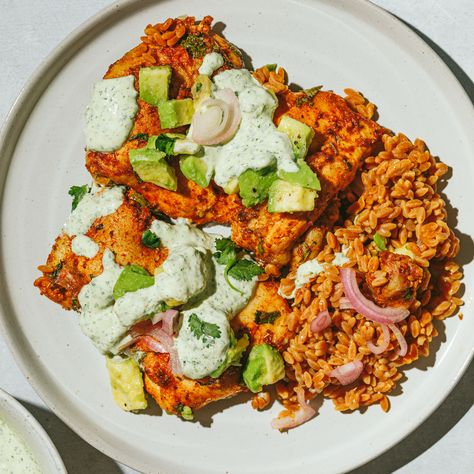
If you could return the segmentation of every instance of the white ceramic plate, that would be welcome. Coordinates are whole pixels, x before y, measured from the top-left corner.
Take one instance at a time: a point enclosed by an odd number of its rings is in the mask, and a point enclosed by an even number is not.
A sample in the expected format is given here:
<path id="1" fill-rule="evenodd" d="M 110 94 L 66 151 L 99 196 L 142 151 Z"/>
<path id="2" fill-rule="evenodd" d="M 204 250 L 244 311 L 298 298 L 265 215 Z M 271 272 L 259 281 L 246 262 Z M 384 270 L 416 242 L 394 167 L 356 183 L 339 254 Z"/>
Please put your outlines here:
<path id="1" fill-rule="evenodd" d="M 31 286 L 38 273 L 34 268 L 43 262 L 70 208 L 69 187 L 90 180 L 83 166 L 83 141 L 81 120 L 93 83 L 102 76 L 107 66 L 136 44 L 146 24 L 187 13 L 199 17 L 207 13 L 226 24 L 225 35 L 250 55 L 255 66 L 277 62 L 286 68 L 293 82 L 308 87 L 321 84 L 340 93 L 345 86 L 361 90 L 379 106 L 381 123 L 412 138 L 423 137 L 437 155 L 453 168 L 453 176 L 444 190 L 455 210 L 450 215 L 460 232 L 474 236 L 474 178 L 472 126 L 474 114 L 467 96 L 445 65 L 413 32 L 382 10 L 364 1 L 323 0 L 315 1 L 252 0 L 226 1 L 219 0 L 177 1 L 130 1 L 114 5 L 85 24 L 60 46 L 33 77 L 18 100 L 3 131 L 1 173 L 4 184 L 2 204 L 1 292 L 3 329 L 20 366 L 50 408 L 85 439 L 110 456 L 142 471 L 166 473 L 242 473 L 335 472 L 347 470 L 368 461 L 403 438 L 429 415 L 453 388 L 472 356 L 474 324 L 472 304 L 473 265 L 465 266 L 466 303 L 464 320 L 450 319 L 435 344 L 436 354 L 409 371 L 400 396 L 391 397 L 392 407 L 387 415 L 375 406 L 363 413 L 343 414 L 335 412 L 328 400 L 321 406 L 317 419 L 284 435 L 271 430 L 270 421 L 280 407 L 258 414 L 247 404 L 225 402 L 203 411 L 199 423 L 186 423 L 174 417 L 120 412 L 112 400 L 103 359 L 81 333 L 74 313 L 66 314 Z"/>
<path id="2" fill-rule="evenodd" d="M 19 436 L 29 449 L 41 468 L 42 472 L 50 474 L 67 474 L 65 467 L 56 449 L 48 435 L 37 421 L 21 404 L 8 394 L 0 389 L 0 419 L 4 420 L 11 429 Z"/>

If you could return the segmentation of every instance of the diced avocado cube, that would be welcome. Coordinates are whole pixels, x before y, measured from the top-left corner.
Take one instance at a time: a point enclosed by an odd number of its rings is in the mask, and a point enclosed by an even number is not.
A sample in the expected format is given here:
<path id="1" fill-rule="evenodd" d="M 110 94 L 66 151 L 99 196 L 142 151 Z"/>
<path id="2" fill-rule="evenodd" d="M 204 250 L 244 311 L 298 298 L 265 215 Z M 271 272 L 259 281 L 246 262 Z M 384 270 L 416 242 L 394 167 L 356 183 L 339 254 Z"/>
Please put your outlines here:
<path id="1" fill-rule="evenodd" d="M 247 207 L 252 207 L 266 200 L 268 196 L 269 189 L 273 182 L 278 178 L 274 167 L 268 167 L 260 170 L 254 170 L 250 169 L 241 174 L 238 180 L 240 189 L 239 191 L 243 204 Z"/>
<path id="2" fill-rule="evenodd" d="M 208 186 L 210 181 L 210 177 L 208 176 L 208 172 L 207 165 L 202 158 L 197 156 L 191 155 L 190 156 L 184 157 L 180 159 L 180 168 L 182 172 L 185 177 L 199 185 L 200 187 L 204 188 Z"/>
<path id="3" fill-rule="evenodd" d="M 106 364 L 109 374 L 112 391 L 114 399 L 118 406 L 124 410 L 128 411 L 137 410 L 141 410 L 147 408 L 147 401 L 145 395 L 142 375 L 137 362 L 133 359 L 118 360 L 107 357 Z"/>
<path id="4" fill-rule="evenodd" d="M 126 265 L 120 274 L 113 288 L 113 294 L 115 301 L 129 292 L 134 292 L 140 289 L 154 285 L 154 277 L 149 274 L 145 269 L 137 265 Z"/>
<path id="5" fill-rule="evenodd" d="M 310 211 L 314 209 L 315 205 L 315 200 L 317 196 L 317 191 L 294 184 L 279 179 L 279 180 L 274 181 L 269 190 L 269 195 L 268 208 L 269 212 L 290 212 Z"/>
<path id="6" fill-rule="evenodd" d="M 279 171 L 278 176 L 285 181 L 318 191 L 321 189 L 319 180 L 317 176 L 308 165 L 304 160 L 298 160 L 299 171 L 295 172 L 291 172 Z"/>
<path id="7" fill-rule="evenodd" d="M 192 96 L 194 100 L 194 106 L 196 110 L 203 100 L 207 99 L 207 98 L 211 97 L 213 84 L 209 76 L 207 75 L 201 74 L 197 76 L 197 77 L 193 85 L 191 90 Z"/>
<path id="8" fill-rule="evenodd" d="M 175 99 L 158 103 L 158 109 L 160 120 L 161 128 L 166 129 L 170 129 L 190 124 L 194 113 L 194 107 L 193 100 L 189 98 L 179 100 Z"/>
<path id="9" fill-rule="evenodd" d="M 223 188 L 226 194 L 235 194 L 239 192 L 239 182 L 238 178 L 232 178 Z"/>
<path id="10" fill-rule="evenodd" d="M 296 159 L 304 159 L 307 153 L 314 136 L 314 132 L 312 128 L 301 122 L 292 118 L 287 115 L 283 115 L 277 128 L 280 131 L 288 135 L 293 148 L 293 151 Z"/>
<path id="11" fill-rule="evenodd" d="M 131 165 L 136 174 L 145 182 L 149 182 L 164 188 L 175 191 L 177 188 L 177 179 L 174 169 L 169 165 L 165 159 L 165 153 L 160 151 L 146 148 L 139 149 L 131 149 L 129 152 L 129 156 Z"/>
<path id="12" fill-rule="evenodd" d="M 209 375 L 214 378 L 218 378 L 228 367 L 233 366 L 239 366 L 242 364 L 240 362 L 249 344 L 249 338 L 247 334 L 245 334 L 237 341 L 232 331 L 231 332 L 230 337 L 231 341 L 231 345 L 227 352 L 225 360 L 221 364 L 221 365 Z"/>
<path id="13" fill-rule="evenodd" d="M 285 374 L 284 363 L 280 353 L 274 348 L 267 344 L 258 344 L 253 347 L 250 353 L 245 367 L 243 373 L 243 379 L 247 387 L 254 393 L 260 392 L 264 385 L 273 384 L 284 378 Z"/>
<path id="14" fill-rule="evenodd" d="M 168 99 L 168 93 L 170 80 L 172 71 L 170 66 L 154 66 L 152 67 L 144 67 L 139 69 L 139 86 L 140 98 L 151 105 L 158 105 L 159 103 Z"/>

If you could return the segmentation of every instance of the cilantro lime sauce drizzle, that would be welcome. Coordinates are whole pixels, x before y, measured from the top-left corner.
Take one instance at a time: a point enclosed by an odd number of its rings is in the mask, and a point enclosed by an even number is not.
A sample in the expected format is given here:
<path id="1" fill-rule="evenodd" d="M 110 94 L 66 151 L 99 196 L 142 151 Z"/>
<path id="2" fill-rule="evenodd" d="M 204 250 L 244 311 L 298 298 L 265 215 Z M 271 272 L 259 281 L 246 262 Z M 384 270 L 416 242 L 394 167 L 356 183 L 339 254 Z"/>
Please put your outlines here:
<path id="1" fill-rule="evenodd" d="M 22 439 L 5 421 L 0 418 L 0 473 L 23 474 L 41 474 L 41 470 L 37 461 Z"/>
<path id="2" fill-rule="evenodd" d="M 94 257 L 98 253 L 99 249 L 98 244 L 94 240 L 83 234 L 79 234 L 72 240 L 71 245 L 72 250 L 75 254 L 79 256 L 83 256 L 90 259 Z"/>
<path id="3" fill-rule="evenodd" d="M 64 226 L 64 232 L 71 237 L 81 234 L 85 234 L 96 219 L 110 214 L 114 212 L 119 208 L 123 201 L 124 195 L 124 188 L 120 186 L 115 186 L 108 188 L 99 188 L 91 191 L 84 195 L 76 207 L 69 216 Z"/>
<path id="4" fill-rule="evenodd" d="M 224 60 L 221 54 L 214 52 L 207 54 L 204 56 L 202 64 L 198 70 L 199 74 L 212 75 L 214 71 L 223 66 Z"/>
<path id="5" fill-rule="evenodd" d="M 291 294 L 283 294 L 279 288 L 278 292 L 283 298 L 292 299 L 296 296 L 296 291 L 301 288 L 315 277 L 324 271 L 326 263 L 325 262 L 321 263 L 315 258 L 302 263 L 296 270 L 295 287 Z M 335 258 L 329 265 L 341 266 L 350 261 L 346 254 L 348 249 L 343 249 L 344 251 L 335 253 Z"/>
<path id="6" fill-rule="evenodd" d="M 134 86 L 134 75 L 111 79 L 107 79 L 97 82 L 94 86 L 90 103 L 87 107 L 85 115 L 85 140 L 87 149 L 102 152 L 109 152 L 114 151 L 121 147 L 126 140 L 133 126 L 135 116 L 138 110 L 137 99 L 137 93 Z"/>
<path id="7" fill-rule="evenodd" d="M 232 289 L 224 278 L 225 266 L 219 264 L 213 256 L 216 237 L 206 233 L 182 219 L 173 225 L 155 219 L 149 228 L 169 251 L 165 263 L 155 270 L 154 285 L 126 293 L 115 301 L 113 294 L 114 287 L 123 269 L 116 261 L 110 249 L 105 251 L 103 257 L 103 272 L 82 288 L 78 298 L 82 308 L 80 323 L 82 330 L 102 353 L 116 352 L 126 338 L 129 328 L 137 322 L 158 312 L 163 302 L 182 307 L 182 321 L 175 343 L 184 374 L 191 378 L 202 378 L 216 370 L 224 360 L 230 345 L 230 320 L 247 304 L 253 293 L 257 280 L 256 276 L 247 282 L 228 277 L 239 291 Z M 200 334 L 192 330 L 189 320 L 197 318 L 204 324 L 216 325 L 214 336 Z"/>
<path id="8" fill-rule="evenodd" d="M 276 98 L 256 81 L 247 69 L 232 69 L 221 72 L 213 78 L 216 90 L 229 89 L 235 92 L 238 98 L 242 117 L 239 129 L 235 135 L 228 143 L 218 146 L 205 146 L 205 155 L 214 166 L 214 179 L 217 184 L 223 187 L 249 169 L 261 169 L 271 165 L 276 164 L 278 170 L 290 172 L 296 172 L 298 169 L 290 141 L 287 135 L 277 130 L 273 122 L 273 115 L 278 103 Z"/>

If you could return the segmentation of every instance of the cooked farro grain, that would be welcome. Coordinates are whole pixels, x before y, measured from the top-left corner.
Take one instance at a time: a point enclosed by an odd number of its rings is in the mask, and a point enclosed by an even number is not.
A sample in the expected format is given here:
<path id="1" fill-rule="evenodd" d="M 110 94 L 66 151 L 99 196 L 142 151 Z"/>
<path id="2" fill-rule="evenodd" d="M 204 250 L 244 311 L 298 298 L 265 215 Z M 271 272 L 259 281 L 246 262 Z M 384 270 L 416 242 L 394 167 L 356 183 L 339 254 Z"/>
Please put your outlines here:
<path id="1" fill-rule="evenodd" d="M 458 264 L 453 261 L 459 249 L 459 242 L 447 223 L 446 204 L 436 190 L 436 183 L 448 170 L 447 166 L 435 159 L 420 139 L 411 142 L 404 134 L 393 135 L 387 134 L 383 138 L 383 150 L 368 158 L 353 185 L 341 193 L 340 200 L 348 204 L 345 214 L 330 230 L 316 228 L 309 231 L 315 234 L 323 232 L 325 237 L 319 247 L 312 246 L 311 239 L 306 239 L 306 259 L 317 258 L 319 262 L 332 262 L 335 253 L 344 249 L 350 261 L 344 265 L 354 267 L 366 283 L 362 287 L 367 293 L 369 280 L 373 292 L 381 298 L 387 298 L 393 290 L 393 275 L 389 275 L 391 258 L 420 268 L 407 277 L 406 283 L 416 292 L 397 302 L 409 308 L 410 316 L 396 325 L 408 343 L 405 356 L 398 355 L 399 343 L 392 332 L 387 349 L 377 356 L 367 347 L 368 340 L 378 345 L 383 338 L 380 326 L 351 309 L 340 310 L 340 299 L 344 294 L 338 267 L 329 263 L 322 272 L 309 283 L 297 290 L 292 311 L 288 321 L 289 330 L 295 332 L 283 354 L 286 367 L 287 382 L 278 384 L 277 394 L 289 411 L 296 405 L 296 389 L 305 389 L 307 399 L 322 393 L 332 399 L 337 410 L 344 411 L 378 403 L 386 413 L 391 405 L 387 396 L 396 386 L 402 375 L 400 368 L 429 353 L 429 343 L 438 334 L 435 321 L 454 315 L 463 302 L 457 295 L 461 285 L 462 273 Z M 343 386 L 328 374 L 335 368 L 353 360 L 362 360 L 365 369 L 358 380 L 351 385 Z M 360 94 L 350 89 L 346 89 L 346 99 L 353 109 L 367 117 L 372 117 L 376 108 Z M 312 333 L 308 327 L 318 312 L 329 309 L 332 319 L 332 325 L 320 333 Z M 384 256 L 373 240 L 375 232 L 385 238 L 387 251 L 398 255 L 393 257 Z M 285 293 L 291 293 L 295 285 L 295 271 L 281 281 Z"/>

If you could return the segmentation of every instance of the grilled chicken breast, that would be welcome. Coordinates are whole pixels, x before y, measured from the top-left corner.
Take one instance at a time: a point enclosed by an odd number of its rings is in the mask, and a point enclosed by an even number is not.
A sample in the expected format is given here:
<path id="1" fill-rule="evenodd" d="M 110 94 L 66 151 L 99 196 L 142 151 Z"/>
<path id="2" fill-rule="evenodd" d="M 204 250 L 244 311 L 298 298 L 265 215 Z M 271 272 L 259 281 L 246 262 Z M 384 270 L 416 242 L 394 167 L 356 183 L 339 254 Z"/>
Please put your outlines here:
<path id="1" fill-rule="evenodd" d="M 176 192 L 139 180 L 130 164 L 128 154 L 130 149 L 145 146 L 146 142 L 136 139 L 125 143 L 123 147 L 113 153 L 87 152 L 86 165 L 95 180 L 104 184 L 111 182 L 130 186 L 145 197 L 151 205 L 173 218 L 184 217 L 201 224 L 213 222 L 232 225 L 232 239 L 242 247 L 255 252 L 257 259 L 267 265 L 267 272 L 278 275 L 280 267 L 289 263 L 293 245 L 324 211 L 329 202 L 337 193 L 351 182 L 363 159 L 371 153 L 380 140 L 383 129 L 374 122 L 353 111 L 341 97 L 331 92 L 320 91 L 312 97 L 302 92 L 297 93 L 286 90 L 279 94 L 279 107 L 275 115 L 276 124 L 284 113 L 312 127 L 316 135 L 306 161 L 319 177 L 322 189 L 317 199 L 314 211 L 295 213 L 269 213 L 266 203 L 249 209 L 243 205 L 238 195 L 228 195 L 219 187 L 212 183 L 206 188 L 202 188 L 182 175 L 177 164 L 178 188 Z M 190 96 L 190 91 L 205 52 L 217 51 L 223 55 L 225 62 L 218 72 L 230 67 L 239 68 L 243 66 L 242 60 L 235 47 L 211 30 L 209 16 L 199 24 L 204 26 L 200 36 L 204 48 L 196 58 L 179 42 L 171 46 L 159 44 L 151 33 L 143 38 L 143 42 L 110 66 L 104 78 L 113 78 L 133 74 L 138 87 L 138 70 L 142 66 L 170 65 L 173 71 L 170 96 L 178 99 Z M 157 135 L 169 131 L 161 128 L 157 109 L 138 99 L 139 110 L 131 136 L 139 134 Z"/>

